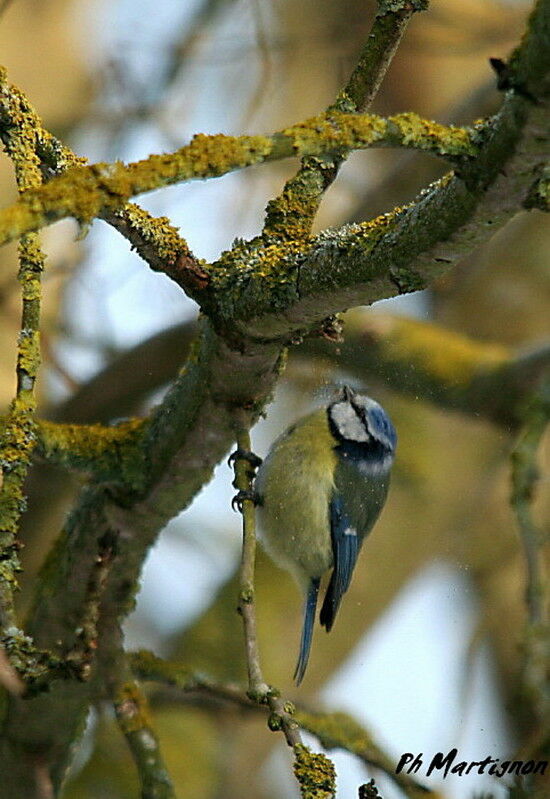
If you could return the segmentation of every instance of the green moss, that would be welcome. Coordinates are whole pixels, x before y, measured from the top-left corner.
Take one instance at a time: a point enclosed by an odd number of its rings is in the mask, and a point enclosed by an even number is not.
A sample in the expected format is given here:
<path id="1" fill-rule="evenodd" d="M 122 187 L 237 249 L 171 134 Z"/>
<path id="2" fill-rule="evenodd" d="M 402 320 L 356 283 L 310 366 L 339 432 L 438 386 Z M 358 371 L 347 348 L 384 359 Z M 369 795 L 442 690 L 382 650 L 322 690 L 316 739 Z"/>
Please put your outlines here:
<path id="1" fill-rule="evenodd" d="M 40 422 L 38 426 L 41 454 L 50 461 L 69 469 L 85 470 L 90 473 L 97 479 L 121 483 L 136 490 L 141 488 L 146 477 L 146 467 L 142 446 L 143 436 L 147 423 L 141 419 L 132 419 L 110 427 L 94 425 L 59 424 L 48 422 Z"/>
<path id="2" fill-rule="evenodd" d="M 305 746 L 301 745 L 295 747 L 294 773 L 299 784 L 302 799 L 330 799 L 335 796 L 336 786 L 336 775 L 334 765 L 325 755 L 313 753 Z"/>

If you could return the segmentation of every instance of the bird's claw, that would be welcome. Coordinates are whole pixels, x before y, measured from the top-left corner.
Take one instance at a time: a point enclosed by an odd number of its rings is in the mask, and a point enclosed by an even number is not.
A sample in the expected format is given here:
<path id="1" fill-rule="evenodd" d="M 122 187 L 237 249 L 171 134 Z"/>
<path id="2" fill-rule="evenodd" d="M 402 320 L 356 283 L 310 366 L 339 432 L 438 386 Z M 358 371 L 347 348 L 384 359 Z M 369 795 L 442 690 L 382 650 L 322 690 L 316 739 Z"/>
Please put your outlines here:
<path id="1" fill-rule="evenodd" d="M 244 502 L 248 500 L 254 503 L 254 505 L 257 505 L 259 501 L 258 496 L 255 491 L 249 490 L 239 490 L 236 494 L 231 501 L 231 506 L 234 511 L 243 512 L 243 506 Z"/>
<path id="2" fill-rule="evenodd" d="M 238 448 L 233 452 L 231 453 L 228 459 L 227 464 L 231 467 L 236 460 L 246 460 L 255 471 L 262 463 L 262 459 L 253 452 Z"/>

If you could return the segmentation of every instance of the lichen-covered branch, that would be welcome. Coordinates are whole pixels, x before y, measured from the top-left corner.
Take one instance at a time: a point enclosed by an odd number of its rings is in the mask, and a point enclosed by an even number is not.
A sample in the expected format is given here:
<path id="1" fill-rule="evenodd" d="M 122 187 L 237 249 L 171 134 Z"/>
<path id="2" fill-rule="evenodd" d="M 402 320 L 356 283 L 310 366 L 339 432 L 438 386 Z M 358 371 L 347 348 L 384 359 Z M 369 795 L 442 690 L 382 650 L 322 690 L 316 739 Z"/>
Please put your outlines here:
<path id="1" fill-rule="evenodd" d="M 199 270 L 199 264 L 176 229 L 165 217 L 155 218 L 135 204 L 128 204 L 120 210 L 114 211 L 108 210 L 100 217 L 119 231 L 152 269 L 164 272 L 177 280 L 186 269 Z M 87 160 L 77 156 L 44 128 L 40 118 L 26 97 L 16 86 L 8 83 L 5 69 L 0 68 L 0 130 L 5 135 L 11 135 L 10 131 L 23 128 L 34 132 L 30 144 L 33 160 L 39 168 L 44 182 L 63 174 L 72 167 L 84 166 Z"/>
<path id="2" fill-rule="evenodd" d="M 298 703 L 293 715 L 302 729 L 316 736 L 323 747 L 327 749 L 343 749 L 358 757 L 368 766 L 379 769 L 388 775 L 408 797 L 416 799 L 430 795 L 429 789 L 405 774 L 395 775 L 395 761 L 379 747 L 369 732 L 347 713 L 333 712 L 313 712 L 304 708 Z M 256 712 L 267 712 L 267 707 L 252 701 L 247 695 L 243 687 L 238 685 L 221 683 L 210 679 L 201 674 L 196 674 L 181 666 L 161 659 L 149 652 L 141 651 L 129 654 L 129 660 L 132 671 L 141 680 L 155 682 L 181 691 L 192 700 L 193 696 L 202 697 Z"/>
<path id="3" fill-rule="evenodd" d="M 163 760 L 156 735 L 149 719 L 148 704 L 146 698 L 135 682 L 125 682 L 119 689 L 114 699 L 115 714 L 119 726 L 126 739 L 137 768 L 141 785 L 141 799 L 176 799 L 173 785 Z"/>
<path id="4" fill-rule="evenodd" d="M 439 133 L 448 137 L 460 159 L 456 173 L 432 186 L 417 202 L 374 221 L 279 246 L 260 239 L 237 246 L 212 267 L 204 269 L 182 284 L 198 297 L 206 316 L 185 368 L 145 426 L 141 444 L 147 466 L 144 482 L 136 492 L 123 484 L 92 484 L 84 491 L 42 573 L 28 628 L 38 646 L 66 651 L 75 646 L 77 625 L 86 617 L 87 591 L 100 541 L 109 530 L 117 533 L 117 550 L 102 592 L 101 615 L 106 624 L 124 617 L 133 604 L 142 562 L 161 528 L 191 501 L 233 442 L 236 429 L 249 429 L 267 403 L 282 368 L 285 345 L 316 327 L 327 316 L 345 308 L 427 285 L 456 259 L 492 233 L 523 206 L 534 182 L 539 181 L 548 149 L 547 75 L 550 58 L 550 2 L 538 1 L 528 31 L 510 65 L 511 85 L 499 114 L 475 131 L 475 143 L 468 131 L 447 129 L 435 133 L 435 147 L 440 147 Z M 361 140 L 373 143 L 404 142 L 410 135 L 434 151 L 433 130 L 407 115 L 380 121 L 375 117 L 332 114 L 268 137 L 198 137 L 174 156 L 154 156 L 139 164 L 77 167 L 40 188 L 27 191 L 19 203 L 0 214 L 4 240 L 71 214 L 84 222 L 100 214 L 119 211 L 129 195 L 190 177 L 215 176 L 230 168 L 289 155 L 323 154 L 359 146 Z M 32 743 L 38 739 L 55 789 L 61 785 L 74 743 L 86 716 L 94 685 L 57 682 L 50 694 L 19 703 L 12 697 L 7 704 L 1 742 L 4 769 L 18 787 L 10 796 L 32 796 L 28 783 L 29 763 L 34 753 Z M 303 786 L 310 778 L 309 763 L 303 763 Z M 333 778 L 325 774 L 328 793 L 333 789 Z M 100 638 L 98 666 L 103 667 Z M 316 757 L 304 751 L 304 760 Z M 400 125 L 413 125 L 407 133 Z"/>
<path id="5" fill-rule="evenodd" d="M 369 732 L 347 713 L 335 712 L 313 712 L 297 703 L 294 718 L 302 729 L 316 736 L 325 749 L 343 749 L 357 756 L 368 766 L 382 770 L 409 796 L 429 795 L 429 790 L 405 774 L 395 775 L 395 763 L 390 756 L 381 749 Z M 250 699 L 243 686 L 231 683 L 223 683 L 209 678 L 202 674 L 196 674 L 182 666 L 162 659 L 150 652 L 142 650 L 128 654 L 131 671 L 139 680 L 151 681 L 176 690 L 192 701 L 203 697 L 221 704 L 234 706 L 253 712 L 267 713 L 269 708 Z"/>
<path id="6" fill-rule="evenodd" d="M 327 111 L 354 113 L 367 111 L 375 96 L 413 13 L 426 8 L 428 3 L 403 1 L 389 4 L 381 0 L 371 30 L 357 64 L 348 81 Z M 331 158 L 308 157 L 304 159 L 297 174 L 286 183 L 281 194 L 268 203 L 262 236 L 269 239 L 288 240 L 304 238 L 310 234 L 312 225 L 323 195 L 336 178 L 341 164 L 350 152 L 345 150 Z"/>
<path id="7" fill-rule="evenodd" d="M 104 651 L 101 672 L 104 684 L 112 701 L 118 725 L 126 740 L 136 766 L 141 788 L 140 799 L 176 799 L 174 788 L 159 747 L 159 743 L 152 726 L 147 699 L 137 682 L 133 679 L 123 647 L 122 630 L 115 619 L 109 619 L 103 630 Z"/>
<path id="8" fill-rule="evenodd" d="M 19 264 L 18 279 L 21 289 L 22 301 L 21 324 L 18 342 L 16 373 L 17 381 L 16 392 L 3 427 L 0 442 L 0 464 L 2 471 L 2 481 L 0 489 L 0 631 L 5 634 L 17 626 L 13 603 L 13 592 L 18 587 L 16 575 L 20 569 L 18 554 L 17 528 L 20 516 L 25 508 L 24 484 L 34 443 L 35 426 L 34 417 L 35 406 L 34 387 L 40 363 L 40 322 L 41 276 L 44 266 L 44 256 L 36 233 L 26 233 L 19 242 Z M 27 118 L 22 117 L 17 125 L 0 130 L 0 135 L 5 149 L 13 163 L 17 186 L 20 194 L 41 186 L 42 176 L 35 151 L 36 131 Z M 0 96 L 6 90 L 4 73 L 0 73 Z"/>
<path id="9" fill-rule="evenodd" d="M 423 119 L 413 113 L 398 114 L 387 119 L 373 115 L 332 113 L 318 116 L 269 136 L 254 136 L 196 135 L 190 143 L 172 154 L 151 156 L 146 159 L 126 165 L 119 162 L 112 164 L 101 163 L 73 168 L 68 173 L 53 179 L 40 189 L 27 192 L 18 203 L 0 211 L 0 245 L 71 215 L 81 222 L 90 222 L 93 218 L 121 210 L 132 196 L 165 186 L 198 178 L 216 177 L 255 164 L 294 156 L 321 155 L 344 149 L 348 151 L 375 146 L 414 148 L 453 160 L 475 157 L 477 150 L 477 131 L 443 126 Z"/>
<path id="10" fill-rule="evenodd" d="M 370 221 L 324 232 L 306 242 L 265 243 L 260 240 L 240 243 L 212 266 L 208 289 L 199 297 L 204 307 L 217 313 L 220 325 L 238 322 L 238 329 L 258 338 L 286 337 L 298 328 L 305 332 L 324 317 L 348 308 L 424 288 L 474 248 L 491 237 L 493 233 L 520 210 L 550 147 L 548 112 L 541 106 L 535 106 L 520 97 L 509 95 L 492 126 L 491 134 L 480 149 L 478 157 L 455 174 L 450 174 L 428 187 L 417 201 Z M 221 302 L 210 304 L 213 297 Z"/>
<path id="11" fill-rule="evenodd" d="M 37 647 L 71 652 L 77 643 L 75 629 L 85 614 L 87 605 L 86 587 L 97 556 L 98 542 L 110 531 L 117 532 L 117 551 L 107 579 L 102 601 L 102 619 L 122 619 L 130 611 L 138 588 L 138 578 L 147 552 L 166 523 L 189 502 L 211 475 L 214 467 L 229 449 L 240 424 L 252 425 L 281 373 L 280 350 L 278 346 L 247 344 L 243 352 L 233 350 L 213 332 L 207 322 L 203 322 L 200 338 L 184 370 L 150 420 L 146 437 L 148 462 L 147 483 L 139 493 L 117 490 L 116 486 L 92 484 L 86 489 L 44 567 L 27 628 Z M 60 787 L 72 749 L 72 744 L 85 719 L 94 683 L 57 682 L 50 693 L 11 707 L 4 720 L 4 752 L 0 752 L 18 788 L 17 797 L 33 796 L 27 759 L 33 752 L 25 753 L 26 730 L 29 724 L 40 739 L 48 760 L 53 786 Z M 101 666 L 101 639 L 96 659 Z"/>
<path id="12" fill-rule="evenodd" d="M 314 712 L 299 708 L 296 712 L 296 718 L 302 729 L 316 736 L 323 747 L 328 750 L 343 749 L 355 755 L 369 767 L 373 767 L 381 770 L 396 783 L 406 796 L 415 799 L 422 797 L 429 797 L 431 791 L 426 787 L 405 774 L 395 774 L 395 761 L 388 755 L 382 751 L 369 732 L 347 713 L 337 712 L 330 713 Z"/>

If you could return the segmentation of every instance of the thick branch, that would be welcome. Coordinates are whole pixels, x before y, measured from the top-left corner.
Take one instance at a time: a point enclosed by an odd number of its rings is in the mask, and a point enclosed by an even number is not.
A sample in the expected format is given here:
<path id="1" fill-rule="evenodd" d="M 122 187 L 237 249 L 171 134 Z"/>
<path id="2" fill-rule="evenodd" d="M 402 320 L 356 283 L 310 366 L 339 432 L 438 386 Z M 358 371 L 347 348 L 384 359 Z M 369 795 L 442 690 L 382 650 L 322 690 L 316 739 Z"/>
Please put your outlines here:
<path id="1" fill-rule="evenodd" d="M 113 495 L 109 489 L 93 485 L 85 491 L 42 573 L 40 587 L 29 620 L 28 631 L 38 645 L 57 651 L 71 651 L 76 643 L 75 630 L 86 609 L 86 589 L 97 553 L 99 539 L 116 531 L 118 546 L 103 594 L 102 615 L 108 619 L 124 618 L 132 606 L 138 587 L 138 579 L 147 551 L 169 519 L 186 506 L 211 475 L 214 467 L 227 452 L 235 438 L 235 431 L 243 422 L 250 425 L 256 420 L 279 375 L 280 349 L 269 345 L 249 345 L 241 352 L 232 351 L 204 322 L 200 341 L 186 368 L 152 418 L 148 429 L 147 448 L 149 465 L 149 481 L 139 493 Z M 74 741 L 86 715 L 93 685 L 57 682 L 49 695 L 11 705 L 4 721 L 5 757 L 18 787 L 17 797 L 32 796 L 32 787 L 26 792 L 32 750 L 26 753 L 29 724 L 33 730 L 32 741 L 39 740 L 49 766 L 54 787 L 61 783 Z"/>
<path id="2" fill-rule="evenodd" d="M 543 105 L 535 106 L 520 97 L 509 95 L 476 159 L 454 174 L 449 174 L 426 190 L 416 202 L 366 223 L 350 225 L 335 231 L 328 230 L 307 242 L 287 242 L 284 246 L 257 241 L 241 244 L 221 258 L 211 269 L 210 295 L 203 296 L 203 304 L 222 325 L 238 323 L 239 330 L 260 339 L 295 336 L 297 328 L 304 331 L 328 315 L 359 305 L 424 288 L 474 248 L 488 239 L 521 209 L 550 149 L 548 114 Z M 234 280 L 237 261 L 240 265 L 238 282 Z"/>

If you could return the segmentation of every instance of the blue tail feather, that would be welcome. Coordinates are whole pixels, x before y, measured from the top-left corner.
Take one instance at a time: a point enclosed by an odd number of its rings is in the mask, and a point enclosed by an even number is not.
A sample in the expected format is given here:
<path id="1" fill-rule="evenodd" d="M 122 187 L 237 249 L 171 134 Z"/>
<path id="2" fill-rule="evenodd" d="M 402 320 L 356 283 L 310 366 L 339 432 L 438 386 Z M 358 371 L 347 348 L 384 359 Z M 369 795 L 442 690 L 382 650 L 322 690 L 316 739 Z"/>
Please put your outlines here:
<path id="1" fill-rule="evenodd" d="M 308 662 L 312 639 L 318 595 L 320 583 L 320 578 L 312 578 L 310 582 L 304 608 L 304 619 L 300 645 L 299 655 L 294 675 L 296 685 L 300 684 L 304 676 Z"/>

